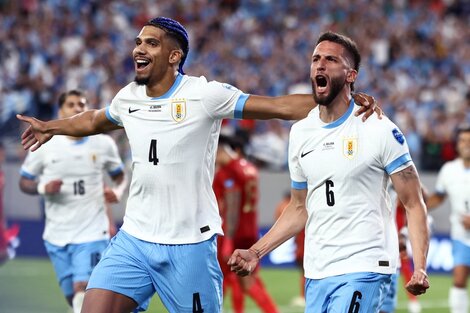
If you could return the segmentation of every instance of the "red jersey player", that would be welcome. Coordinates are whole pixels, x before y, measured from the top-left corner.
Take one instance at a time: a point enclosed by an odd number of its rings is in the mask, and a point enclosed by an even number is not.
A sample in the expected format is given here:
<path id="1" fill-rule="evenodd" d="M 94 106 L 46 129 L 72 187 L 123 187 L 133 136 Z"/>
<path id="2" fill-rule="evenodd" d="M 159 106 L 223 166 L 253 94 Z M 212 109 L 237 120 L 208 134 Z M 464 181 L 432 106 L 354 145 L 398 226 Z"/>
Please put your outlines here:
<path id="1" fill-rule="evenodd" d="M 217 171 L 215 175 L 213 187 L 215 192 L 221 214 L 225 236 L 219 240 L 219 261 L 223 270 L 225 280 L 224 285 L 232 287 L 232 298 L 233 308 L 236 313 L 243 312 L 243 293 L 250 296 L 263 312 L 273 313 L 278 312 L 276 305 L 267 292 L 258 274 L 242 277 L 234 275 L 227 266 L 227 262 L 232 252 L 236 248 L 247 249 L 258 240 L 257 210 L 259 195 L 258 187 L 259 177 L 257 168 L 243 157 L 243 145 L 237 139 L 220 136 L 216 159 Z"/>

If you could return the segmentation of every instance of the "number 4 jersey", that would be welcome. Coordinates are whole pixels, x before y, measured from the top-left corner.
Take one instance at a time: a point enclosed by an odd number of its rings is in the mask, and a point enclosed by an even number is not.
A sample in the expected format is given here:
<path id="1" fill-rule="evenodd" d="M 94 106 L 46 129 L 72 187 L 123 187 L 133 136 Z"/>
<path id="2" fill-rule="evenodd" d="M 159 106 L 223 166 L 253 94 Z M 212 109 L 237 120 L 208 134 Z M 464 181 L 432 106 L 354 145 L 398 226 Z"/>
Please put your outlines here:
<path id="1" fill-rule="evenodd" d="M 293 189 L 308 189 L 306 202 L 308 214 L 306 234 L 304 264 L 306 277 L 315 279 L 355 272 L 371 272 L 391 274 L 396 272 L 398 253 L 397 233 L 387 189 L 390 175 L 412 164 L 406 142 L 397 127 L 385 117 L 380 121 L 374 114 L 365 122 L 353 115 L 355 104 L 351 100 L 348 111 L 340 118 L 330 124 L 323 123 L 319 117 L 319 107 L 313 109 L 306 118 L 293 125 L 290 136 L 289 153 L 289 166 Z"/>
<path id="2" fill-rule="evenodd" d="M 221 222 L 212 186 L 216 148 L 222 119 L 240 117 L 248 95 L 229 85 L 216 82 L 209 82 L 203 77 L 197 77 L 178 75 L 172 87 L 163 96 L 156 98 L 147 97 L 146 86 L 130 83 L 118 93 L 107 110 L 108 119 L 125 128 L 132 152 L 132 180 L 122 229 L 133 236 L 146 241 L 164 244 L 186 244 L 200 242 L 208 239 L 217 233 L 222 234 Z"/>
<path id="3" fill-rule="evenodd" d="M 118 153 L 116 145 L 108 135 L 96 135 L 73 141 L 65 136 L 55 136 L 38 150 L 28 154 L 21 169 L 21 175 L 26 178 L 34 180 L 38 177 L 40 183 L 46 183 L 50 181 L 59 179 L 63 182 L 59 193 L 54 195 L 44 195 L 46 221 L 43 239 L 55 245 L 62 246 L 71 243 L 83 243 L 98 240 L 109 239 L 109 222 L 105 211 L 103 187 L 103 170 L 107 171 L 111 176 L 121 173 L 123 169 L 123 165 Z"/>

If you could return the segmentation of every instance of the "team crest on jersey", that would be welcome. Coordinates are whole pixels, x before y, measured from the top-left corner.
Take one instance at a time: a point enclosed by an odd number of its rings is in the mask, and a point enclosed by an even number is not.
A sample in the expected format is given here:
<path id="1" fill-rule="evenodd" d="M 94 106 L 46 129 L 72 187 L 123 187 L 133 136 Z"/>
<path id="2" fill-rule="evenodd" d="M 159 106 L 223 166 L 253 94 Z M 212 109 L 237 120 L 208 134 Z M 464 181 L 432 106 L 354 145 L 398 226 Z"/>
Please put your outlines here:
<path id="1" fill-rule="evenodd" d="M 186 100 L 184 99 L 173 99 L 171 104 L 172 108 L 172 117 L 176 122 L 180 122 L 183 121 L 186 117 Z"/>
<path id="2" fill-rule="evenodd" d="M 352 159 L 356 156 L 357 152 L 358 143 L 357 142 L 357 138 L 353 137 L 354 138 L 344 138 L 343 141 L 343 154 L 346 158 L 351 159 Z"/>

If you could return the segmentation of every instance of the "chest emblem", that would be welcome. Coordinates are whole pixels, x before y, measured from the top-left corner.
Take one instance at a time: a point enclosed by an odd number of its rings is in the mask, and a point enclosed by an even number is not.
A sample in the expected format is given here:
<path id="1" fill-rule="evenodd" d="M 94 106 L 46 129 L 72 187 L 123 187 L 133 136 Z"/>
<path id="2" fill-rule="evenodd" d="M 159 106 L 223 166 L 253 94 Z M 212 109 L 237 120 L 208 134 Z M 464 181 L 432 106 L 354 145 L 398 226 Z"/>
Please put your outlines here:
<path id="1" fill-rule="evenodd" d="M 171 112 L 173 120 L 174 120 L 179 123 L 183 121 L 186 117 L 186 100 L 184 99 L 172 99 L 171 106 L 172 110 Z"/>
<path id="2" fill-rule="evenodd" d="M 352 159 L 356 156 L 357 152 L 358 143 L 357 142 L 357 138 L 353 137 L 354 138 L 344 138 L 343 141 L 343 155 L 348 159 Z"/>

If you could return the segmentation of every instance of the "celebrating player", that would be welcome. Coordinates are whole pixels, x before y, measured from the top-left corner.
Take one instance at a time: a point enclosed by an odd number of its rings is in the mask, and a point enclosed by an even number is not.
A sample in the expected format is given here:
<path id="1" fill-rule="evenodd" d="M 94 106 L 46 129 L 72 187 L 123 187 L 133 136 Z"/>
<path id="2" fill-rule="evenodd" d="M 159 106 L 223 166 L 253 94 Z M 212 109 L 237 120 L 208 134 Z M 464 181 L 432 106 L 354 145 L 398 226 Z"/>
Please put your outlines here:
<path id="1" fill-rule="evenodd" d="M 250 274 L 263 256 L 306 227 L 304 267 L 306 278 L 306 312 L 378 312 L 381 302 L 389 287 L 392 274 L 396 272 L 398 256 L 398 238 L 386 189 L 390 177 L 399 197 L 407 209 L 411 244 L 412 243 L 415 271 L 406 288 L 414 294 L 423 294 L 429 286 L 425 269 L 429 241 L 426 220 L 426 208 L 422 197 L 420 181 L 410 156 L 404 136 L 394 124 L 387 119 L 380 121 L 373 116 L 363 124 L 353 117 L 355 105 L 350 95 L 359 70 L 360 56 L 356 45 L 350 38 L 331 32 L 320 35 L 313 53 L 310 74 L 315 102 L 319 104 L 306 118 L 293 125 L 290 135 L 289 152 L 289 168 L 292 181 L 291 202 L 267 234 L 247 250 L 235 250 L 229 261 L 232 269 L 240 275 Z"/>
<path id="2" fill-rule="evenodd" d="M 45 246 L 55 270 L 60 287 L 69 304 L 73 307 L 74 313 L 80 313 L 86 286 L 93 269 L 100 259 L 110 239 L 110 222 L 104 198 L 118 200 L 127 186 L 123 170 L 124 166 L 118 154 L 117 146 L 109 136 L 99 135 L 81 138 L 68 136 L 56 136 L 40 150 L 34 153 L 29 153 L 21 169 L 20 187 L 23 192 L 33 195 L 39 194 L 44 197 L 46 221 L 43 236 Z M 87 100 L 81 91 L 72 90 L 62 94 L 59 98 L 59 118 L 67 118 L 87 110 Z M 103 170 L 107 171 L 116 186 L 105 191 L 103 185 Z"/>

